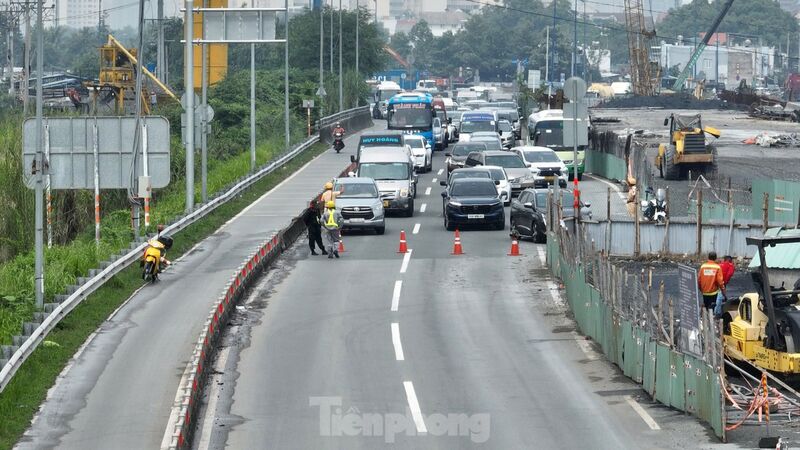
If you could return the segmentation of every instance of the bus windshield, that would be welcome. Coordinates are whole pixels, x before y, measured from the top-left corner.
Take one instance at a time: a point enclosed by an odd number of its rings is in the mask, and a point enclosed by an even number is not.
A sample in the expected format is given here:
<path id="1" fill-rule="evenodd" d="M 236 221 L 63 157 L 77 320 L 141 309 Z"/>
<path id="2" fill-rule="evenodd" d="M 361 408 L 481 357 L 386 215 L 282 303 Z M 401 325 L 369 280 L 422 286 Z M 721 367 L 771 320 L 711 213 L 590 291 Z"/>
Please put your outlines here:
<path id="1" fill-rule="evenodd" d="M 563 121 L 558 120 L 541 121 L 535 125 L 535 132 L 533 145 L 553 148 L 563 146 Z"/>
<path id="2" fill-rule="evenodd" d="M 388 120 L 388 129 L 407 129 L 411 128 L 416 129 L 428 130 L 432 128 L 433 115 L 429 105 L 421 104 L 414 104 L 409 103 L 405 104 L 395 104 L 389 105 Z"/>

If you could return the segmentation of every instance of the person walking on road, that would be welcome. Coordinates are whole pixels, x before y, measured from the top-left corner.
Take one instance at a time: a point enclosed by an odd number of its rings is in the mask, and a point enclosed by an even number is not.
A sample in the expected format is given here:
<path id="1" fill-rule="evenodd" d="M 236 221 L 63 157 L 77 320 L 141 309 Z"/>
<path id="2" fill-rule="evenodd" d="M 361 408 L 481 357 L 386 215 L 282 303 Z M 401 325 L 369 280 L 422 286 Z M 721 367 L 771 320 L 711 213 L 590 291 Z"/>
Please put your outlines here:
<path id="1" fill-rule="evenodd" d="M 637 211 L 638 205 L 636 204 L 637 192 L 637 180 L 633 177 L 629 176 L 627 180 L 629 187 L 627 195 L 626 203 L 626 207 L 629 215 L 635 218 Z"/>
<path id="2" fill-rule="evenodd" d="M 698 272 L 698 285 L 703 297 L 703 305 L 707 310 L 711 310 L 715 308 L 719 292 L 727 302 L 727 296 L 722 269 L 716 261 L 718 255 L 714 252 L 708 253 L 708 261 L 702 264 Z"/>
<path id="3" fill-rule="evenodd" d="M 314 248 L 318 246 L 324 256 L 328 254 L 322 242 L 321 228 L 319 212 L 319 207 L 316 200 L 312 200 L 309 207 L 309 210 L 304 217 L 304 222 L 308 231 L 308 244 L 312 255 L 317 255 Z"/>
<path id="4" fill-rule="evenodd" d="M 722 262 L 718 265 L 720 266 L 723 278 L 723 285 L 727 288 L 730 281 L 735 272 L 735 266 L 731 256 L 724 256 Z M 715 318 L 719 319 L 722 316 L 723 310 L 724 301 L 721 293 L 718 293 L 714 313 L 715 311 Z"/>
<path id="5" fill-rule="evenodd" d="M 329 259 L 334 257 L 339 258 L 338 248 L 337 245 L 340 239 L 340 229 L 343 222 L 343 218 L 340 212 L 335 209 L 335 203 L 332 199 L 325 203 L 326 210 L 322 217 L 321 223 L 324 229 L 324 240 Z"/>

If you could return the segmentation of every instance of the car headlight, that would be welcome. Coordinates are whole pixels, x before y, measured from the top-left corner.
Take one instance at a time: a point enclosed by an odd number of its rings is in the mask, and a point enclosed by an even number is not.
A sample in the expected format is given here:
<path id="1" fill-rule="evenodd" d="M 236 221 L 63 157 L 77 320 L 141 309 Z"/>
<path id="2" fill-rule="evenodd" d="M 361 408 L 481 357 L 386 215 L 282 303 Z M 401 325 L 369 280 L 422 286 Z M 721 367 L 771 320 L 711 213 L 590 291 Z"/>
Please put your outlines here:
<path id="1" fill-rule="evenodd" d="M 533 174 L 528 174 L 530 175 L 526 175 L 520 178 L 520 182 L 530 182 L 534 181 L 534 177 Z"/>
<path id="2" fill-rule="evenodd" d="M 564 160 L 563 162 L 565 166 L 567 165 L 571 165 L 573 162 L 573 160 Z"/>
<path id="3" fill-rule="evenodd" d="M 404 189 L 400 189 L 399 194 L 402 197 L 407 197 L 409 193 L 409 190 L 406 188 L 402 188 Z"/>
<path id="4" fill-rule="evenodd" d="M 448 204 L 450 206 L 459 207 L 463 205 L 459 202 L 455 201 L 449 201 Z"/>

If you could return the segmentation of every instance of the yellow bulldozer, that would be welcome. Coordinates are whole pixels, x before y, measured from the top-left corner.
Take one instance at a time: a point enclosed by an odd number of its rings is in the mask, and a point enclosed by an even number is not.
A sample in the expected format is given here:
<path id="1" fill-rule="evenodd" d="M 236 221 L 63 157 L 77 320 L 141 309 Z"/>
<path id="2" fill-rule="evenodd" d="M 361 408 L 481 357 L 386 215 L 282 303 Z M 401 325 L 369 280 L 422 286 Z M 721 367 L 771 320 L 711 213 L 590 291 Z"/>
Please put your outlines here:
<path id="1" fill-rule="evenodd" d="M 770 252 L 779 252 L 778 246 L 784 245 L 783 250 L 792 253 L 798 249 L 796 245 L 785 245 L 800 243 L 800 234 L 785 236 L 747 237 L 747 243 L 758 247 L 758 256 L 759 270 L 753 273 L 760 292 L 748 293 L 733 301 L 726 303 L 723 316 L 723 334 L 725 354 L 734 360 L 747 361 L 763 369 L 793 378 L 800 374 L 800 296 L 800 279 L 788 290 L 782 286 L 771 286 L 766 254 L 766 249 L 770 247 Z M 786 260 L 787 255 L 780 255 L 779 260 Z"/>
<path id="2" fill-rule="evenodd" d="M 659 170 L 660 176 L 668 180 L 676 180 L 684 178 L 688 170 L 695 170 L 699 172 L 708 172 L 716 169 L 716 148 L 706 142 L 706 134 L 718 139 L 721 134 L 719 130 L 707 126 L 703 128 L 701 114 L 689 115 L 680 115 L 672 114 L 664 120 L 664 126 L 669 126 L 670 143 L 660 143 L 658 154 L 655 161 L 655 165 Z"/>

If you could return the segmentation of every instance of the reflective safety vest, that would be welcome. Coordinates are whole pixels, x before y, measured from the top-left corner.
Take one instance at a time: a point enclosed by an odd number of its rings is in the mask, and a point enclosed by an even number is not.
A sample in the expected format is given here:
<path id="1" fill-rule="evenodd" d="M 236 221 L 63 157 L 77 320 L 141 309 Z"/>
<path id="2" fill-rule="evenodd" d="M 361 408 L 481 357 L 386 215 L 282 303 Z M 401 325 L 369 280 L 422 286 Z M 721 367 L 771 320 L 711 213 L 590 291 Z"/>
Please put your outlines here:
<path id="1" fill-rule="evenodd" d="M 328 214 L 329 216 L 326 222 L 326 226 L 331 227 L 338 227 L 338 225 L 335 220 L 335 213 L 334 215 L 335 210 L 333 209 L 328 209 Z"/>
<path id="2" fill-rule="evenodd" d="M 700 268 L 698 272 L 698 285 L 703 295 L 712 295 L 718 293 L 720 288 L 724 283 L 721 267 L 715 261 L 706 261 Z"/>

